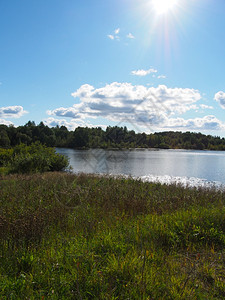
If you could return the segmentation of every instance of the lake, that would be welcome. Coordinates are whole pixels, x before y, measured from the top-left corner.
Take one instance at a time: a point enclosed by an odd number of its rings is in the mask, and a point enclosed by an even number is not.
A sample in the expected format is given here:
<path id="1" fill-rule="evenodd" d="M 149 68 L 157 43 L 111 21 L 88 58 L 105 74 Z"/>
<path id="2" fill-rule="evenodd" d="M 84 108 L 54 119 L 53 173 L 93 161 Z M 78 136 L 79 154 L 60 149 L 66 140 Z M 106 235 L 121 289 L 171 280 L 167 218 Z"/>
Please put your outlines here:
<path id="1" fill-rule="evenodd" d="M 145 181 L 157 181 L 163 183 L 168 183 L 175 182 L 190 186 L 198 186 L 225 185 L 225 152 L 217 151 L 174 150 L 152 149 L 113 150 L 94 149 L 84 150 L 77 150 L 65 148 L 56 148 L 57 153 L 63 154 L 67 156 L 73 169 L 73 172 L 78 173 L 82 172 L 86 173 L 105 174 L 129 176 L 136 178 L 140 178 Z"/>

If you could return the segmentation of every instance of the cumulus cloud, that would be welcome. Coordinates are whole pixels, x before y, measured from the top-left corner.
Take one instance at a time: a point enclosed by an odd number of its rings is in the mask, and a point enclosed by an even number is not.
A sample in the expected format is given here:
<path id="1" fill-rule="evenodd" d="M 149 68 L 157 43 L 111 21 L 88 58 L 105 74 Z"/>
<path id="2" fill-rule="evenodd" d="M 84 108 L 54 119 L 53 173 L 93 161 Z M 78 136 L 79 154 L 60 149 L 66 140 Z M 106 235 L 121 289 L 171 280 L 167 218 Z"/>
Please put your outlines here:
<path id="1" fill-rule="evenodd" d="M 120 30 L 120 28 L 118 28 L 114 30 L 114 32 L 117 36 L 119 34 Z"/>
<path id="2" fill-rule="evenodd" d="M 202 118 L 186 119 L 188 120 L 186 120 L 182 118 L 173 118 L 167 119 L 165 123 L 163 124 L 162 124 L 164 128 L 171 129 L 192 130 L 197 130 L 201 131 L 208 130 L 224 130 L 225 128 L 225 124 L 212 115 L 209 115 Z"/>
<path id="3" fill-rule="evenodd" d="M 81 126 L 85 126 L 85 123 L 80 120 L 77 123 L 77 121 L 73 119 L 69 121 L 64 119 L 56 119 L 51 117 L 44 120 L 43 119 L 44 124 L 50 127 L 63 126 L 67 127 L 70 130 L 74 130 L 76 127 Z"/>
<path id="4" fill-rule="evenodd" d="M 100 127 L 104 129 L 108 126 L 104 125 L 94 125 L 89 122 L 85 122 L 81 120 L 72 120 L 74 119 L 67 121 L 69 120 L 61 119 L 56 119 L 51 117 L 49 118 L 48 118 L 43 121 L 45 125 L 50 126 L 48 127 L 64 126 L 68 128 L 68 130 L 72 130 L 72 131 L 76 128 L 80 126 L 81 127 L 88 127 L 92 128 L 96 127 Z"/>
<path id="5" fill-rule="evenodd" d="M 152 68 L 151 68 L 147 70 L 142 69 L 138 70 L 136 70 L 132 71 L 131 74 L 137 76 L 145 76 L 152 73 L 157 73 L 157 70 Z"/>
<path id="6" fill-rule="evenodd" d="M 78 119 L 82 118 L 82 116 L 79 112 L 79 107 L 80 109 L 82 105 L 76 105 L 76 107 L 64 108 L 62 107 L 58 108 L 53 111 L 48 110 L 47 113 L 49 115 L 54 115 L 62 117 L 67 117 L 71 118 Z"/>
<path id="7" fill-rule="evenodd" d="M 133 34 L 132 33 L 128 33 L 130 34 L 127 34 L 127 38 L 132 39 L 134 39 L 135 38 Z"/>
<path id="8" fill-rule="evenodd" d="M 197 107 L 195 103 L 202 98 L 198 91 L 193 89 L 173 88 L 169 88 L 164 85 L 160 85 L 157 87 L 146 87 L 142 85 L 133 85 L 130 83 L 122 83 L 114 82 L 101 88 L 96 88 L 88 84 L 83 85 L 72 94 L 73 97 L 79 99 L 81 103 L 75 104 L 71 107 L 65 108 L 61 107 L 47 112 L 50 116 L 66 117 L 73 118 L 75 122 L 87 120 L 89 118 L 96 118 L 101 117 L 118 123 L 123 122 L 129 123 L 134 125 L 143 126 L 150 128 L 156 127 L 160 128 L 173 125 L 168 120 L 173 114 L 181 114 L 189 110 L 196 109 Z"/>
<path id="9" fill-rule="evenodd" d="M 142 85 L 133 85 L 129 83 L 123 83 L 113 82 L 115 83 L 108 84 L 104 87 L 97 89 L 90 85 L 82 85 L 76 92 L 72 93 L 72 97 L 77 97 L 81 100 L 81 104 L 75 104 L 72 108 L 78 109 L 80 113 L 89 113 L 94 115 L 100 113 L 106 115 L 113 113 L 127 113 L 135 111 L 136 115 L 140 112 L 151 112 L 156 111 L 161 113 L 164 112 L 168 114 L 172 112 L 182 113 L 188 110 L 197 108 L 193 107 L 194 103 L 201 99 L 200 93 L 196 90 L 185 88 L 187 89 L 177 88 L 169 88 L 164 85 L 160 85 L 157 87 L 153 87 L 147 88 Z"/>
<path id="10" fill-rule="evenodd" d="M 203 109 L 212 109 L 213 107 L 203 104 L 198 105 L 196 104 L 201 98 L 199 91 L 187 88 L 170 88 L 165 85 L 160 85 L 157 87 L 146 87 L 142 85 L 133 85 L 130 83 L 124 83 L 114 82 L 100 88 L 96 88 L 88 84 L 83 85 L 71 94 L 74 98 L 80 99 L 80 103 L 76 103 L 71 107 L 65 108 L 61 107 L 47 112 L 51 116 L 65 117 L 62 121 L 51 117 L 46 121 L 48 125 L 54 126 L 57 125 L 63 125 L 71 129 L 81 126 L 93 126 L 88 119 L 92 119 L 100 117 L 120 124 L 124 123 L 129 124 L 134 128 L 144 128 L 146 132 L 158 130 L 190 130 L 194 131 L 217 130 L 225 130 L 225 124 L 214 116 L 210 115 L 199 118 L 185 119 L 179 116 L 190 110 L 196 110 L 200 107 Z M 73 120 L 67 121 L 65 118 L 70 118 Z"/>
<path id="11" fill-rule="evenodd" d="M 214 100 L 216 100 L 224 110 L 225 108 L 225 92 L 221 91 L 220 91 L 216 93 L 214 97 Z"/>
<path id="12" fill-rule="evenodd" d="M 12 125 L 14 124 L 10 121 L 5 120 L 0 118 L 0 124 L 7 125 L 7 126 Z"/>
<path id="13" fill-rule="evenodd" d="M 3 118 L 19 118 L 28 112 L 24 110 L 22 106 L 9 106 L 7 107 L 0 107 L 0 117 Z"/>

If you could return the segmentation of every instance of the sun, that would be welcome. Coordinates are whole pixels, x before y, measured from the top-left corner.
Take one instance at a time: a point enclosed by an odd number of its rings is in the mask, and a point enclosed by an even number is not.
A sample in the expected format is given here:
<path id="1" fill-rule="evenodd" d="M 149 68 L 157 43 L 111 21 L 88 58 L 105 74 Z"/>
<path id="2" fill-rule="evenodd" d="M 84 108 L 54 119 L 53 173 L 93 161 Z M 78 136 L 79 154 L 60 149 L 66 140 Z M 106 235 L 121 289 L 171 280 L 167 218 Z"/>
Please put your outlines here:
<path id="1" fill-rule="evenodd" d="M 154 9 L 157 14 L 164 14 L 172 10 L 176 7 L 177 1 L 178 0 L 152 0 L 152 4 Z"/>

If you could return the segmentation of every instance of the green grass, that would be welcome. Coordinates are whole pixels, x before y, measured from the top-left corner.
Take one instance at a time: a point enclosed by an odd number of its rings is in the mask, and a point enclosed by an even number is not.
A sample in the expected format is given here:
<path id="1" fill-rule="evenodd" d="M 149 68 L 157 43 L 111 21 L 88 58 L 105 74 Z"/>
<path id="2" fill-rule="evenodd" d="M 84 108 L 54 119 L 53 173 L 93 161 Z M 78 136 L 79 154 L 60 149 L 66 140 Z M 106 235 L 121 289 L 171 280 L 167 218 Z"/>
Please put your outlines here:
<path id="1" fill-rule="evenodd" d="M 180 186 L 172 185 L 168 186 L 129 179 L 58 173 L 44 173 L 46 174 L 1 176 L 0 184 L 0 299 L 225 299 L 225 191 L 200 189 L 186 189 Z"/>

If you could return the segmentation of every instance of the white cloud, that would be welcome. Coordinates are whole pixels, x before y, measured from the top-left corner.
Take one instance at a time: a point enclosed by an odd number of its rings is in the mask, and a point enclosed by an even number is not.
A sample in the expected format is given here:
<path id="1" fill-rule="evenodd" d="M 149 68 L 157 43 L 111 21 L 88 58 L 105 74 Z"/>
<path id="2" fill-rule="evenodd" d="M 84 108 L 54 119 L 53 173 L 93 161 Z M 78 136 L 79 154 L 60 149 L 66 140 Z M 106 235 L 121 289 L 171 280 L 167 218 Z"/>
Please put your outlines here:
<path id="1" fill-rule="evenodd" d="M 131 39 L 135 39 L 134 35 L 131 33 L 130 32 L 127 36 L 127 38 Z"/>
<path id="2" fill-rule="evenodd" d="M 202 98 L 198 90 L 186 88 L 169 88 L 163 84 L 156 87 L 146 87 L 142 85 L 133 85 L 130 83 L 122 83 L 114 82 L 101 88 L 96 88 L 88 84 L 83 85 L 73 93 L 71 95 L 75 98 L 79 98 L 80 103 L 75 104 L 71 107 L 67 108 L 60 107 L 47 113 L 52 116 L 67 117 L 72 119 L 71 121 L 61 120 L 57 120 L 53 118 L 47 119 L 54 127 L 56 123 L 73 129 L 79 126 L 92 126 L 87 119 L 100 117 L 114 122 L 129 124 L 137 129 L 141 127 L 145 128 L 146 132 L 158 130 L 190 130 L 194 131 L 217 130 L 225 130 L 225 124 L 212 115 L 205 116 L 200 118 L 185 119 L 177 116 L 191 110 L 195 110 L 199 107 L 203 109 L 213 109 L 213 107 L 203 104 L 197 105 L 196 103 Z"/>
<path id="3" fill-rule="evenodd" d="M 165 79 L 167 77 L 164 75 L 160 75 L 156 77 L 159 79 Z"/>
<path id="4" fill-rule="evenodd" d="M 118 35 L 120 31 L 120 28 L 118 28 L 114 30 L 114 34 L 111 34 L 107 35 L 108 38 L 112 40 L 116 40 L 115 39 L 119 41 L 120 39 L 119 35 Z"/>
<path id="5" fill-rule="evenodd" d="M 7 107 L 0 107 L 0 117 L 3 118 L 19 118 L 28 112 L 24 110 L 22 106 L 9 106 Z"/>
<path id="6" fill-rule="evenodd" d="M 112 35 L 111 34 L 107 35 L 109 39 L 114 40 L 115 40 L 119 41 L 120 39 L 120 37 L 116 35 Z"/>
<path id="7" fill-rule="evenodd" d="M 213 106 L 209 106 L 204 104 L 200 104 L 200 108 L 203 109 L 214 109 Z"/>
<path id="8" fill-rule="evenodd" d="M 112 40 L 115 40 L 120 41 L 120 28 L 116 28 L 113 32 L 112 34 L 108 34 L 107 37 Z M 132 33 L 128 33 L 126 36 L 126 38 L 131 39 L 135 39 L 134 35 Z M 125 37 L 124 35 L 123 37 Z"/>
<path id="9" fill-rule="evenodd" d="M 216 100 L 224 110 L 225 108 L 225 93 L 222 91 L 220 91 L 216 93 L 214 97 L 214 100 Z"/>
<path id="10" fill-rule="evenodd" d="M 79 108 L 81 108 L 81 105 L 76 105 L 75 107 L 65 108 L 61 107 L 54 110 L 54 114 L 52 111 L 48 110 L 47 113 L 49 115 L 56 115 L 62 117 L 67 117 L 77 119 L 81 119 L 82 117 L 82 116 L 79 112 Z"/>
<path id="11" fill-rule="evenodd" d="M 112 35 L 106 35 L 112 40 L 114 40 L 115 37 Z"/>
<path id="12" fill-rule="evenodd" d="M 141 76 L 145 76 L 152 73 L 157 73 L 157 70 L 152 68 L 151 68 L 147 70 L 139 69 L 141 70 L 135 70 L 131 72 L 132 75 Z"/>
<path id="13" fill-rule="evenodd" d="M 133 85 L 129 83 L 124 83 L 112 82 L 114 83 L 108 84 L 104 87 L 97 89 L 90 85 L 86 84 L 81 86 L 76 92 L 72 93 L 72 96 L 80 98 L 81 102 L 80 104 L 76 104 L 72 107 L 76 112 L 83 113 L 83 111 L 93 113 L 98 112 L 105 113 L 113 111 L 126 112 L 135 109 L 136 112 L 143 110 L 150 112 L 154 110 L 155 111 L 170 113 L 173 112 L 182 113 L 192 109 L 197 109 L 193 104 L 202 98 L 198 91 L 193 89 L 173 88 L 169 88 L 164 85 L 160 85 L 157 87 L 151 87 L 147 88 L 142 85 Z"/>
<path id="14" fill-rule="evenodd" d="M 160 85 L 157 87 L 146 87 L 142 85 L 133 85 L 130 83 L 122 83 L 114 82 L 97 89 L 88 84 L 83 85 L 72 94 L 73 98 L 80 98 L 80 103 L 68 108 L 61 107 L 47 112 L 50 116 L 66 117 L 73 118 L 75 122 L 84 122 L 89 118 L 96 118 L 100 117 L 117 123 L 124 122 L 129 123 L 135 126 L 144 126 L 148 128 L 163 128 L 167 126 L 171 127 L 174 124 L 167 120 L 177 120 L 175 119 L 170 119 L 171 116 L 177 114 L 181 114 L 189 110 L 196 110 L 197 107 L 195 103 L 201 99 L 201 95 L 198 91 L 193 89 L 173 88 L 169 88 L 164 85 Z M 186 123 L 183 120 L 183 124 L 179 123 L 181 127 Z"/>
<path id="15" fill-rule="evenodd" d="M 69 121 L 64 119 L 58 119 L 52 118 L 48 118 L 44 120 L 43 119 L 44 124 L 50 127 L 54 127 L 58 125 L 59 126 L 64 126 L 68 128 L 70 130 L 74 130 L 76 127 L 81 126 L 85 126 L 85 123 L 80 120 L 77 123 L 77 121 L 73 119 Z"/>
<path id="16" fill-rule="evenodd" d="M 5 119 L 0 119 L 0 124 L 7 125 L 7 126 L 12 125 L 14 124 L 10 121 L 4 120 Z"/>
<path id="17" fill-rule="evenodd" d="M 182 118 L 174 118 L 169 119 L 163 124 L 162 124 L 164 128 L 171 129 L 171 128 L 187 130 L 214 130 L 224 130 L 225 128 L 225 123 L 222 122 L 212 115 L 209 115 L 202 118 L 198 118 L 190 119 L 186 120 Z"/>
<path id="18" fill-rule="evenodd" d="M 69 120 L 62 119 L 48 118 L 43 121 L 45 125 L 49 126 L 50 127 L 56 127 L 57 125 L 60 126 L 64 126 L 68 128 L 68 130 L 73 130 L 78 127 L 90 127 L 88 128 L 100 127 L 104 129 L 106 129 L 107 126 L 105 125 L 94 125 L 89 122 L 85 122 L 81 120 L 76 121 L 72 119 L 73 120 L 67 121 Z"/>

